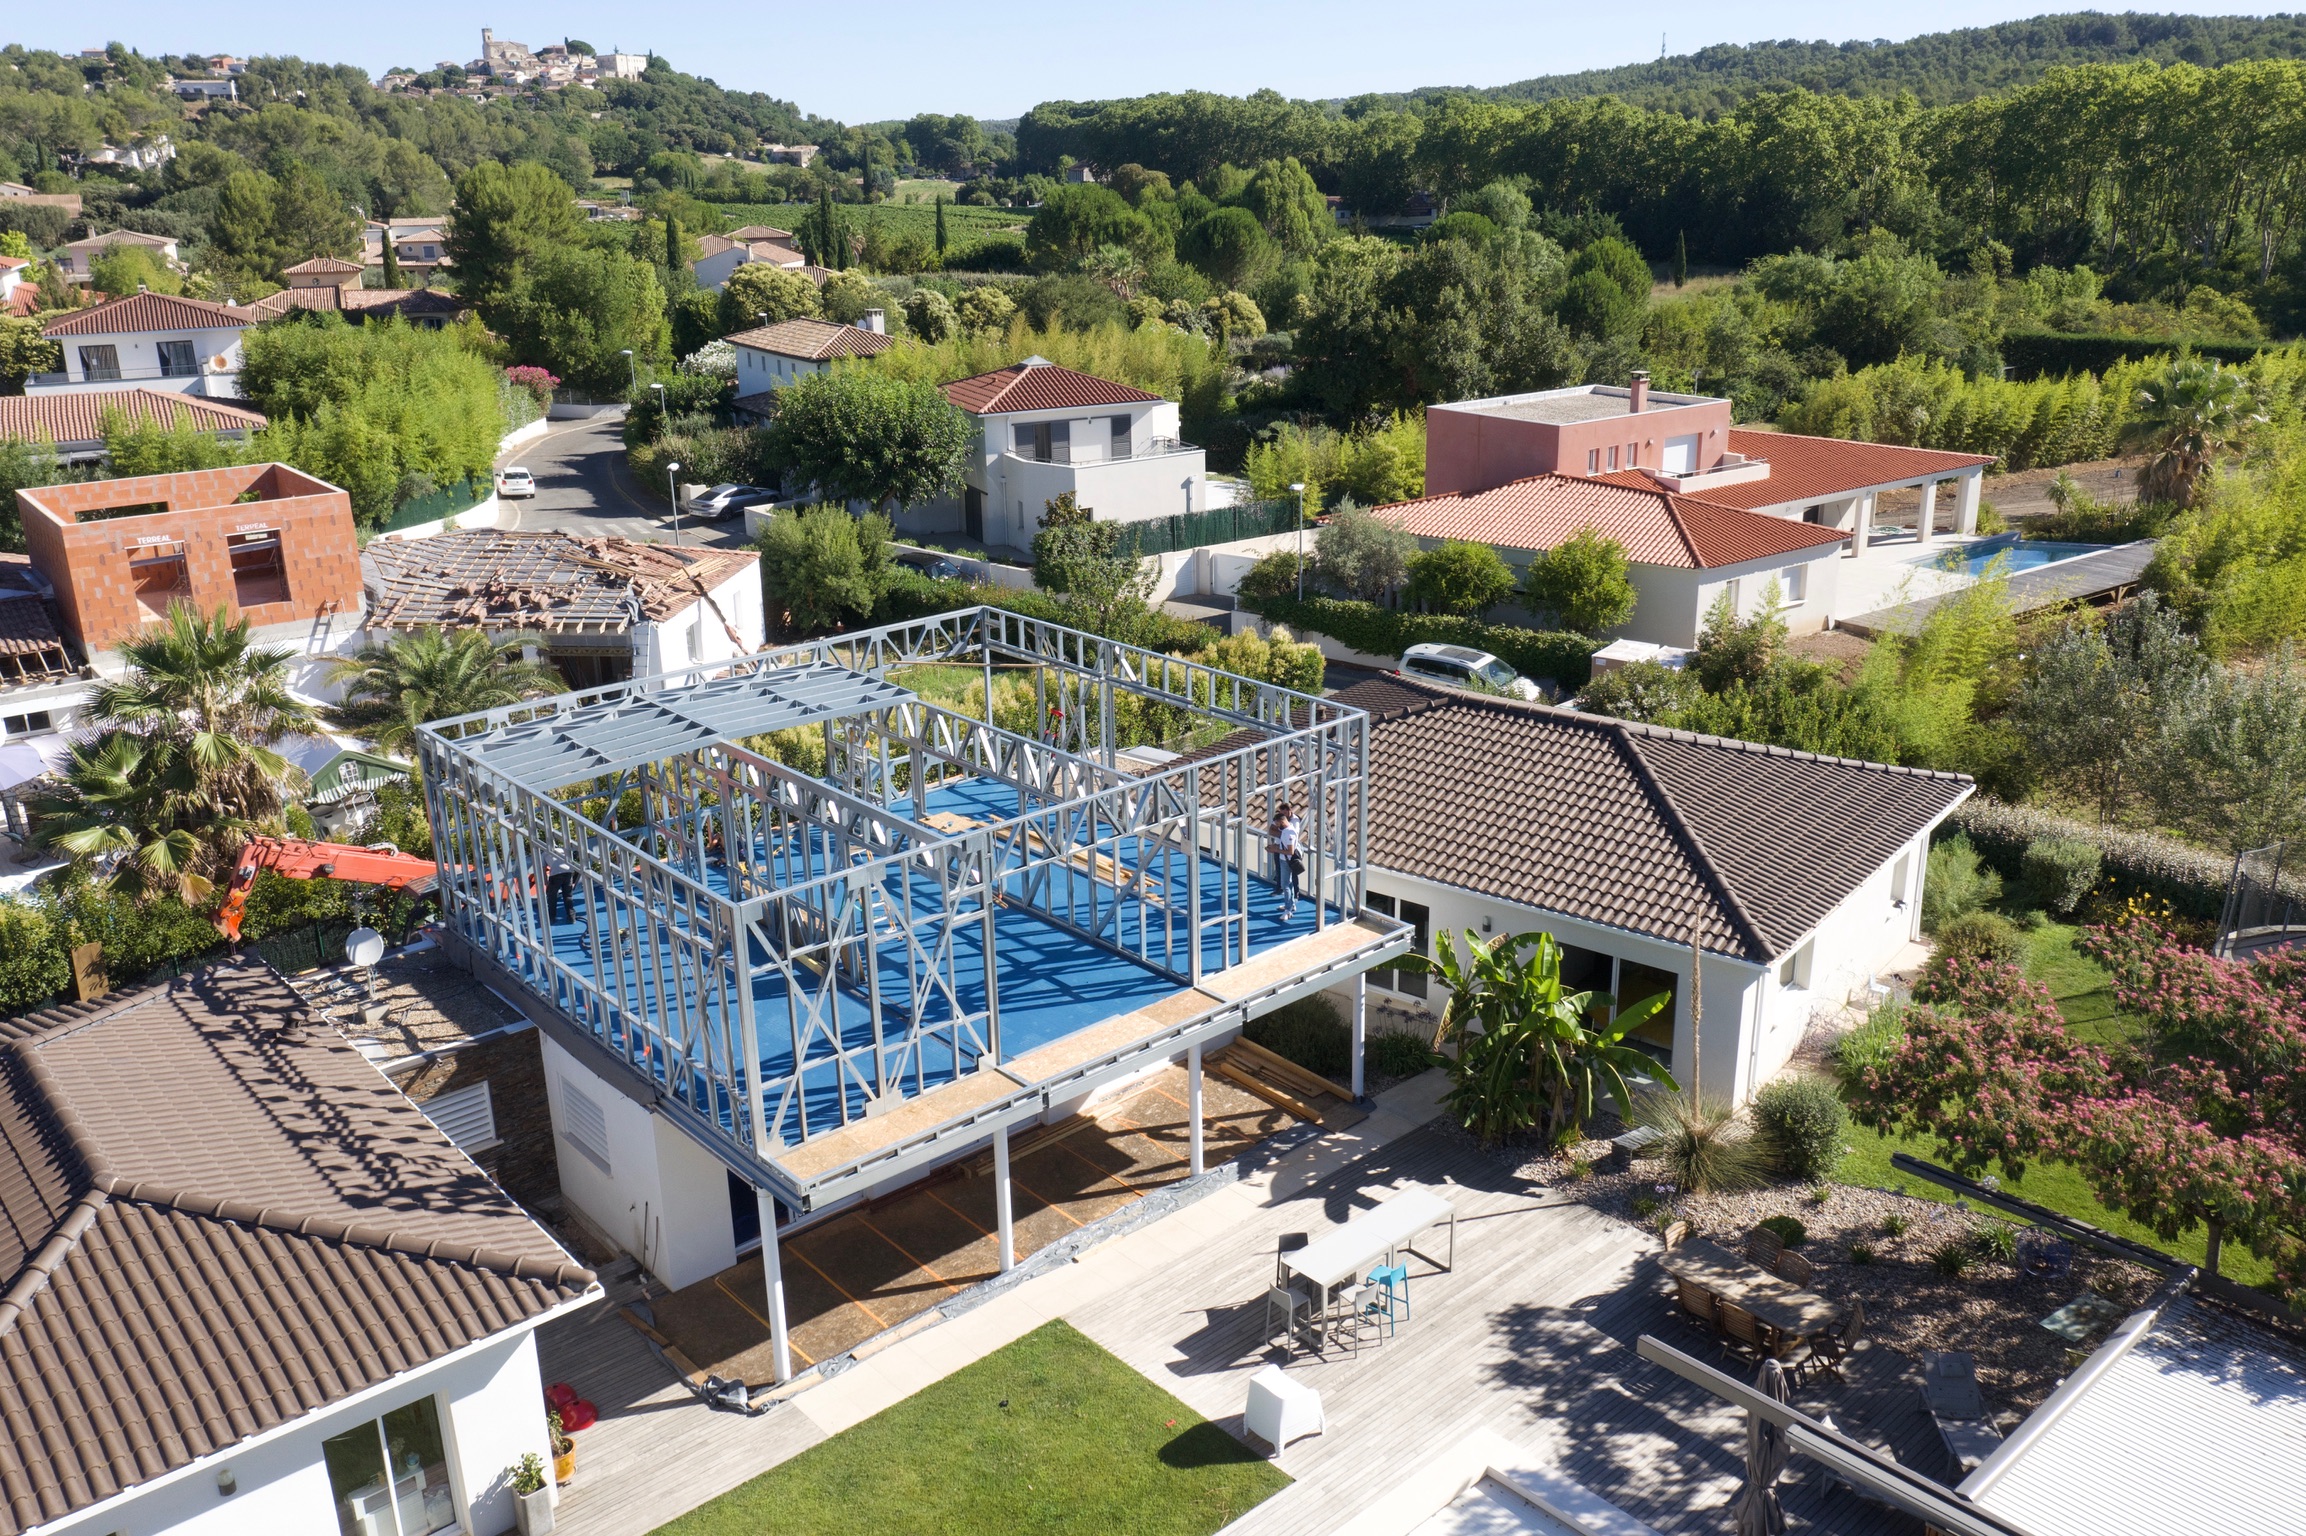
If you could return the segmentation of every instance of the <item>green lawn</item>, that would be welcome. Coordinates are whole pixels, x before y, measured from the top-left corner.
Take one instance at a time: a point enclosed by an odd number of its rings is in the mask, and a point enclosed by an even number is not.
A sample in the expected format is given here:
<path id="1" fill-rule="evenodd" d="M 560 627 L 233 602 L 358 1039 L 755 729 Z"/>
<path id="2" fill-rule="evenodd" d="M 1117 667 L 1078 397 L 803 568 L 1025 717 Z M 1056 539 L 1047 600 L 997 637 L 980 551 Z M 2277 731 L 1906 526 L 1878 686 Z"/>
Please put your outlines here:
<path id="1" fill-rule="evenodd" d="M 854 231 L 861 232 L 867 218 L 877 214 L 886 235 L 892 238 L 911 232 L 927 238 L 933 231 L 935 215 L 934 202 L 925 201 L 912 204 L 886 202 L 869 206 L 837 204 L 840 218 Z M 955 204 L 946 207 L 948 238 L 959 245 L 999 231 L 1022 231 L 1031 216 L 1030 211 Z M 789 230 L 809 211 L 808 204 L 715 204 L 733 227 L 756 223 Z"/>
<path id="2" fill-rule="evenodd" d="M 956 1536 L 1208 1536 L 1287 1484 L 1286 1476 L 1063 1322 L 1054 1322 L 660 1529 L 657 1536 L 879 1536 L 915 1532 Z"/>
<path id="3" fill-rule="evenodd" d="M 2077 1036 L 2111 1045 L 2129 1037 L 2135 1021 L 2115 1007 L 2109 971 L 2074 948 L 2079 927 L 2046 921 L 2026 935 L 2025 967 L 2030 977 L 2047 987 Z M 2004 1192 L 2199 1264 L 2205 1256 L 2205 1234 L 2199 1230 L 2175 1241 L 2162 1239 L 2142 1225 L 2100 1204 L 2079 1172 L 2066 1164 L 2044 1163 L 2031 1166 L 2022 1180 L 2003 1180 Z M 1890 1156 L 1899 1151 L 1943 1165 L 1929 1139 L 1888 1138 L 1854 1123 L 1849 1127 L 1850 1152 L 1834 1175 L 1842 1182 L 1890 1189 L 1947 1203 L 1955 1197 L 1940 1186 L 1896 1172 Z M 2229 1245 L 2221 1256 L 2221 1273 L 2243 1284 L 2262 1285 L 2271 1279 L 2271 1266 L 2245 1249 Z"/>

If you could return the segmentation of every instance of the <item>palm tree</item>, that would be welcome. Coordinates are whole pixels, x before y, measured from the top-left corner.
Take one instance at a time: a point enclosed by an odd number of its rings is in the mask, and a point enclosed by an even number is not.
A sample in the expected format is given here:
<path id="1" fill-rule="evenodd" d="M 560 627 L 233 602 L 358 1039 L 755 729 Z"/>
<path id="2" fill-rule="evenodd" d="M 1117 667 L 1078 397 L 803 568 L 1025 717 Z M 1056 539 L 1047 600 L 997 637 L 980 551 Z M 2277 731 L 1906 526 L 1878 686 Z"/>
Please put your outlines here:
<path id="1" fill-rule="evenodd" d="M 94 689 L 86 717 L 98 733 L 76 749 L 60 788 L 30 801 L 33 841 L 85 861 L 110 862 L 116 886 L 141 896 L 165 888 L 189 902 L 207 893 L 216 869 L 254 830 L 277 822 L 292 765 L 271 747 L 285 738 L 315 729 L 314 711 L 289 691 L 286 671 L 298 653 L 290 649 L 250 646 L 247 620 L 232 620 L 224 607 L 207 617 L 186 605 L 174 605 L 159 629 L 121 645 L 125 674 Z"/>
<path id="2" fill-rule="evenodd" d="M 549 664 L 523 660 L 522 650 L 534 637 L 513 636 L 497 640 L 478 629 L 446 630 L 428 627 L 398 635 L 382 646 L 371 645 L 333 667 L 332 680 L 345 685 L 345 701 L 325 712 L 330 724 L 375 741 L 385 751 L 406 755 L 414 753 L 417 728 L 427 722 L 459 716 L 565 690 L 567 684 Z"/>
<path id="3" fill-rule="evenodd" d="M 1622 1118 L 1633 1111 L 1627 1074 L 1644 1074 L 1678 1091 L 1670 1073 L 1623 1039 L 1627 1033 L 1662 1010 L 1671 998 L 1664 992 L 1630 1005 L 1596 1026 L 1595 1015 L 1610 1015 L 1617 1002 L 1608 992 L 1566 990 L 1561 975 L 1562 949 L 1549 933 L 1502 934 L 1486 942 L 1468 931 L 1462 955 L 1449 933 L 1436 935 L 1436 957 L 1407 956 L 1398 968 L 1440 977 L 1451 994 L 1433 1040 L 1436 1050 L 1454 1036 L 1459 1040 L 1449 1101 L 1464 1125 L 1487 1143 L 1521 1130 L 1535 1129 L 1550 1146 L 1579 1131 L 1595 1111 L 1598 1092 L 1606 1089 Z"/>
<path id="4" fill-rule="evenodd" d="M 2123 434 L 2127 442 L 2150 447 L 2154 452 L 2141 480 L 2146 499 L 2191 507 L 2203 478 L 2219 453 L 2232 448 L 2267 417 L 2256 412 L 2250 382 L 2238 371 L 2194 357 L 2181 357 L 2139 391 L 2136 416 Z"/>

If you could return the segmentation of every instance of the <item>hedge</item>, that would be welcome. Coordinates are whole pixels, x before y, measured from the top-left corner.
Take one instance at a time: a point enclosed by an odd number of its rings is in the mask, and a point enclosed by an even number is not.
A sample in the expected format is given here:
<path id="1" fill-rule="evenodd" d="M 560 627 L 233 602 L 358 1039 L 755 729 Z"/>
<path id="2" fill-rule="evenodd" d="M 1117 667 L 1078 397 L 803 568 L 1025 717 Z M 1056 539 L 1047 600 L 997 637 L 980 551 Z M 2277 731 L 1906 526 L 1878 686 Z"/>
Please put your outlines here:
<path id="1" fill-rule="evenodd" d="M 2105 828 L 2031 807 L 2014 805 L 1980 796 L 1959 806 L 1943 825 L 1942 837 L 1966 831 L 1982 860 L 2014 884 L 2023 879 L 2025 849 L 2041 838 L 2087 843 L 2101 852 L 2104 874 L 2136 892 L 2161 899 L 2182 916 L 2215 922 L 2221 918 L 2234 867 L 2233 858 L 2160 835 Z"/>
<path id="2" fill-rule="evenodd" d="M 1414 643 L 1447 643 L 1488 651 L 1532 679 L 1551 679 L 1566 692 L 1581 688 L 1590 678 L 1592 656 L 1602 643 L 1567 631 L 1542 631 L 1454 616 L 1395 611 L 1367 602 L 1323 596 L 1300 600 L 1284 596 L 1259 602 L 1254 609 L 1262 618 L 1287 625 L 1300 634 L 1325 634 L 1357 651 L 1395 658 Z"/>
<path id="3" fill-rule="evenodd" d="M 907 567 L 892 567 L 886 587 L 867 623 L 875 626 L 905 622 L 961 608 L 990 605 L 1033 618 L 1083 628 L 1081 613 L 1043 591 L 928 578 Z M 1143 619 L 1141 631 L 1128 637 L 1130 642 L 1151 650 L 1190 655 L 1212 645 L 1220 636 L 1212 627 L 1154 610 Z"/>
<path id="4" fill-rule="evenodd" d="M 2025 380 L 2083 372 L 2101 374 L 2119 362 L 2175 352 L 2183 348 L 2221 363 L 2243 363 L 2265 351 L 2278 349 L 2288 343 L 2268 340 L 2242 341 L 2050 332 L 2008 332 L 1998 347 L 2012 379 Z"/>

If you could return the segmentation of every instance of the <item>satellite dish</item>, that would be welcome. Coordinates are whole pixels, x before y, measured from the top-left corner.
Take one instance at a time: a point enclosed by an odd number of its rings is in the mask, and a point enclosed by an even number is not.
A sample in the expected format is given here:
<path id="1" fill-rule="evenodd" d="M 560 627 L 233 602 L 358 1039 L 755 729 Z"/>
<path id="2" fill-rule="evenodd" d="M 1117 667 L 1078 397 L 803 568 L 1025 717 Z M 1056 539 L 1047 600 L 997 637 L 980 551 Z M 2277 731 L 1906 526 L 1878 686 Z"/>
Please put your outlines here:
<path id="1" fill-rule="evenodd" d="M 346 940 L 345 951 L 348 961 L 355 966 L 371 967 L 378 963 L 384 955 L 386 945 L 382 933 L 367 927 L 360 927 L 351 931 Z"/>

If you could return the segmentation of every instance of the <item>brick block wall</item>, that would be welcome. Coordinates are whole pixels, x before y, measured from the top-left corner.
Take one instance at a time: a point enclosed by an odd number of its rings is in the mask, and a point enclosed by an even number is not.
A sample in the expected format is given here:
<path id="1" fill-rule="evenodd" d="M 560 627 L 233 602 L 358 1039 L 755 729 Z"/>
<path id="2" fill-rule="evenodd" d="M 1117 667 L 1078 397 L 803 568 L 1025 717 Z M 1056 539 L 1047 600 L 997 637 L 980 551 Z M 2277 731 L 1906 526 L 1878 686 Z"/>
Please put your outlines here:
<path id="1" fill-rule="evenodd" d="M 271 464 L 45 487 L 16 493 L 32 564 L 54 585 L 65 632 L 87 655 L 137 636 L 149 621 L 136 598 L 130 560 L 145 540 L 168 539 L 182 543 L 192 605 L 207 613 L 221 606 L 259 626 L 359 610 L 361 581 L 357 539 L 346 492 L 286 466 Z M 278 531 L 289 599 L 241 608 L 236 599 L 227 537 L 259 528 Z M 90 521 L 80 519 L 108 508 L 162 502 L 168 511 Z M 256 500 L 237 501 L 252 490 Z"/>
<path id="2" fill-rule="evenodd" d="M 500 1143 L 474 1159 L 508 1194 L 530 1208 L 557 1206 L 560 1194 L 556 1145 L 553 1133 L 538 1030 L 526 1028 L 412 1067 L 393 1076 L 395 1084 L 419 1106 L 437 1096 L 488 1081 Z"/>

